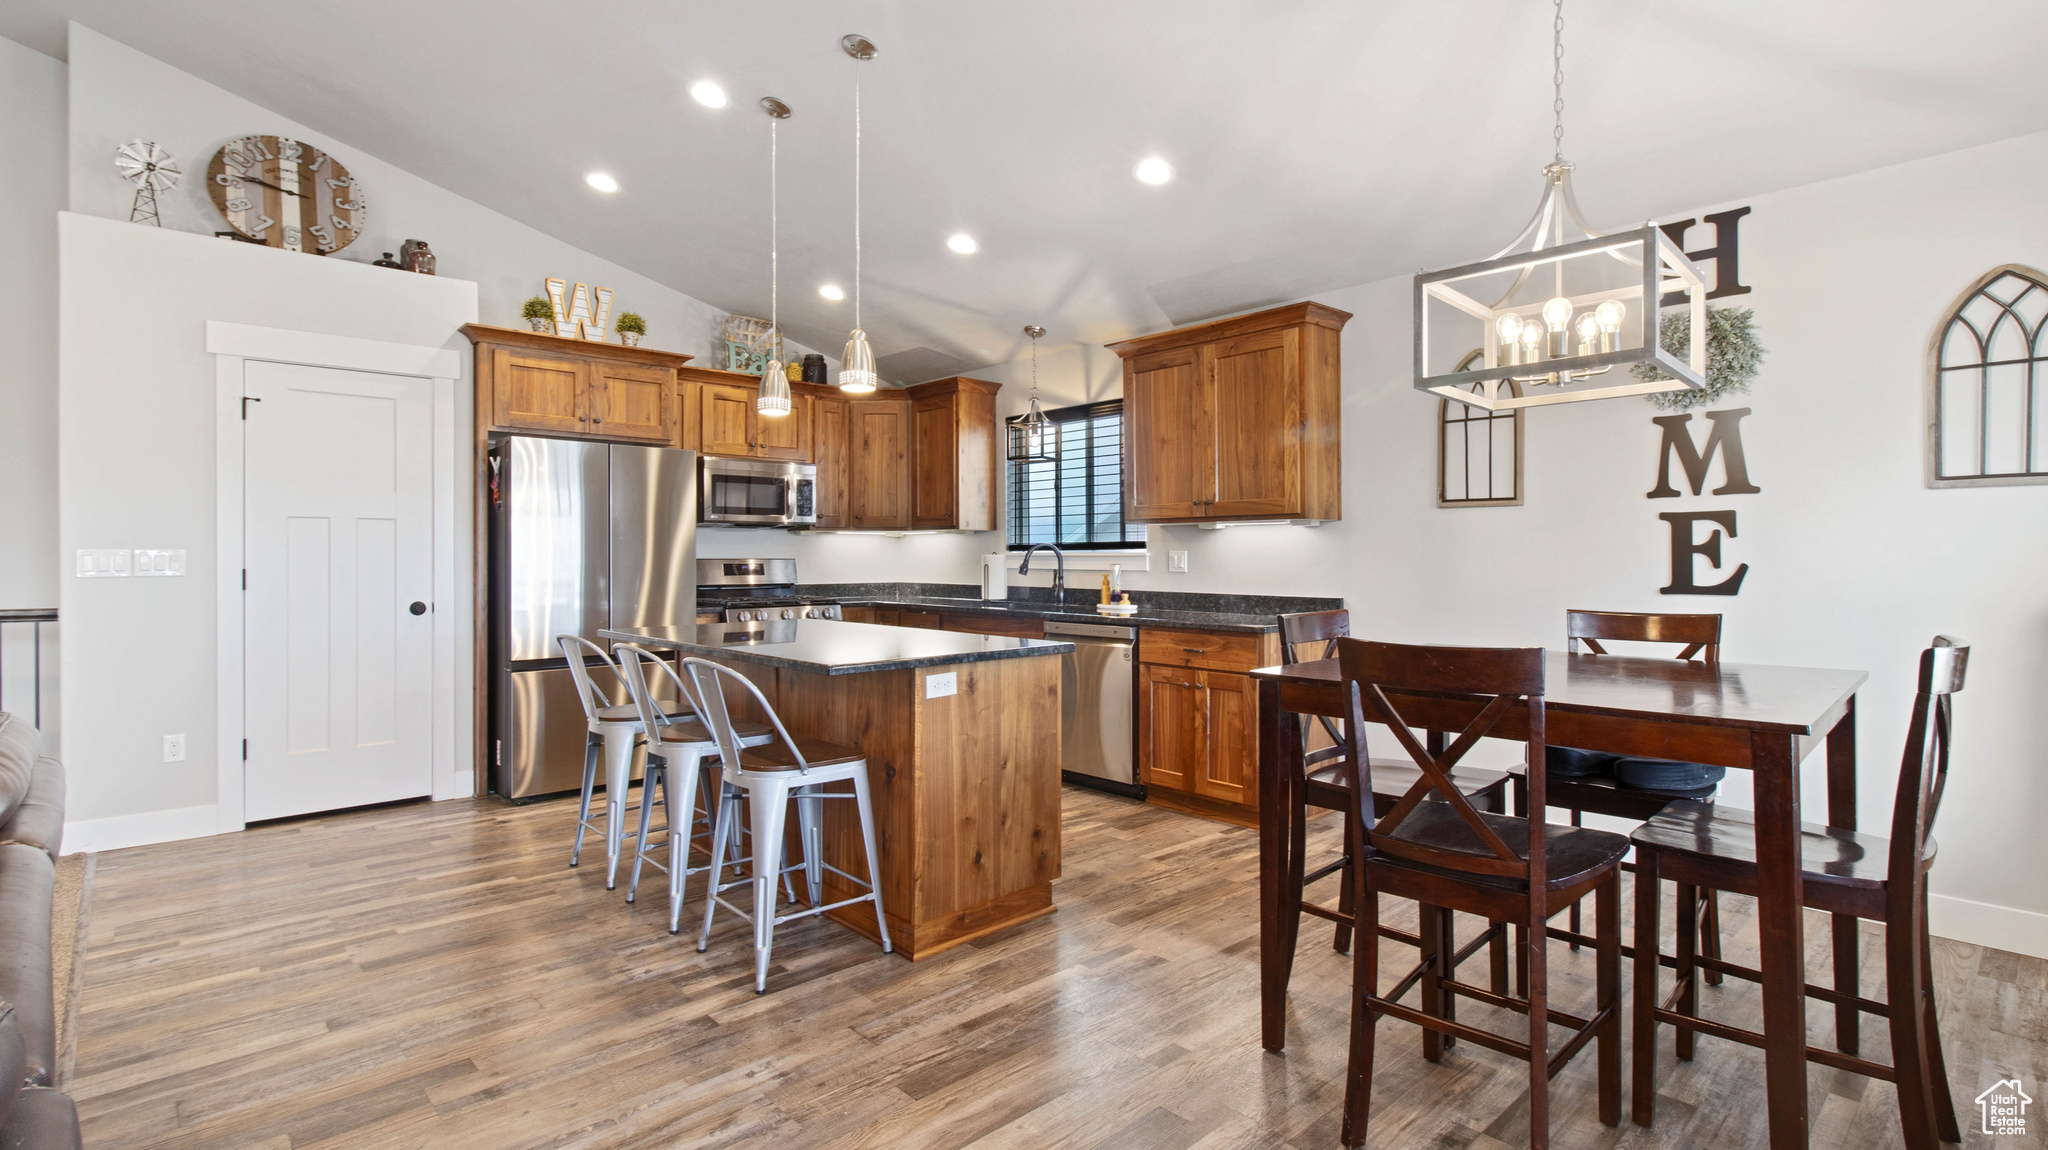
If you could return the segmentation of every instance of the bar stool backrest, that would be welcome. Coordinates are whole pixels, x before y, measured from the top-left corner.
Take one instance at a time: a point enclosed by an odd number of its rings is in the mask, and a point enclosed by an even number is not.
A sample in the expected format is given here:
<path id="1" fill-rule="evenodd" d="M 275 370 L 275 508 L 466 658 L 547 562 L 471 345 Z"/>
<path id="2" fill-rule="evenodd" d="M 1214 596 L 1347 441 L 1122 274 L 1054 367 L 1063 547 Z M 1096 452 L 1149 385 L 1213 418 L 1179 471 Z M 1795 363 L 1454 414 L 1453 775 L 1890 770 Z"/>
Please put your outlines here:
<path id="1" fill-rule="evenodd" d="M 1336 643 L 1347 704 L 1347 754 L 1353 773 L 1355 812 L 1366 850 L 1466 874 L 1521 880 L 1540 890 L 1545 881 L 1544 821 L 1528 819 L 1528 855 L 1518 854 L 1487 824 L 1449 775 L 1456 763 L 1523 703 L 1526 709 L 1529 809 L 1541 811 L 1545 800 L 1544 739 L 1545 651 L 1541 648 L 1469 648 L 1403 645 L 1339 638 Z M 1387 724 L 1422 774 L 1383 819 L 1375 817 L 1365 726 L 1368 722 Z M 1431 793 L 1464 821 L 1476 850 L 1423 844 L 1399 838 L 1396 831 Z M 1442 754 L 1431 755 L 1410 728 L 1450 730 L 1476 705 L 1481 707 Z M 1399 708 L 1389 697 L 1389 691 L 1404 695 Z"/>
<path id="2" fill-rule="evenodd" d="M 568 664 L 588 723 L 597 724 L 599 712 L 618 703 L 596 685 L 587 663 L 587 656 L 595 655 L 612 674 L 615 680 L 624 680 L 620 668 L 601 646 L 574 634 L 557 635 L 557 642 Z"/>
<path id="3" fill-rule="evenodd" d="M 642 723 L 651 739 L 658 726 L 676 721 L 656 705 L 646 669 L 650 664 L 667 677 L 676 689 L 677 696 L 689 710 L 689 716 L 703 722 L 703 709 L 698 704 L 698 698 L 667 660 L 638 644 L 620 643 L 616 648 L 619 671 Z"/>
<path id="4" fill-rule="evenodd" d="M 758 687 L 743 675 L 729 667 L 701 658 L 691 657 L 683 660 L 684 668 L 695 687 L 696 703 L 718 746 L 726 780 L 737 783 L 742 764 L 739 741 L 724 688 L 726 679 L 736 683 L 752 696 L 783 743 L 788 747 L 801 774 L 807 774 L 809 766 L 800 749 Z"/>
<path id="5" fill-rule="evenodd" d="M 1949 746 L 1952 735 L 1951 696 L 1963 688 L 1970 646 L 1959 638 L 1938 635 L 1920 657 L 1916 698 L 1906 740 L 1896 795 L 1886 883 L 1894 899 L 1914 891 L 1922 873 L 1927 839 L 1931 833 L 1948 772 Z"/>
<path id="6" fill-rule="evenodd" d="M 1608 654 L 1600 640 L 1618 641 L 1677 643 L 1685 645 L 1675 658 L 1691 661 L 1696 655 L 1709 665 L 1718 665 L 1722 616 L 1717 614 L 1625 613 L 1573 609 L 1567 611 L 1567 650 L 1579 654 L 1582 641 L 1590 654 Z"/>

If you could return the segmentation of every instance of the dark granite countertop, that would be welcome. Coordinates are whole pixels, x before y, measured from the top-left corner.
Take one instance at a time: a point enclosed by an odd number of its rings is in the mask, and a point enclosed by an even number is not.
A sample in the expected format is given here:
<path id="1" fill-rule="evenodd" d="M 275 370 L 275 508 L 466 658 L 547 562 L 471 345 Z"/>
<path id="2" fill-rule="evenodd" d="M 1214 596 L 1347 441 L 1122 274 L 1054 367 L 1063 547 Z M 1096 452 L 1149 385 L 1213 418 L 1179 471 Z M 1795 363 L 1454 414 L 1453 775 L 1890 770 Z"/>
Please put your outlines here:
<path id="1" fill-rule="evenodd" d="M 1000 659 L 1064 654 L 1074 648 L 1069 642 L 1021 639 L 934 630 L 813 619 L 650 627 L 624 630 L 600 630 L 601 638 L 681 651 L 691 655 L 712 656 L 825 675 L 838 675 Z"/>
<path id="2" fill-rule="evenodd" d="M 1221 632 L 1271 633 L 1278 631 L 1277 615 L 1153 608 L 1140 599 L 1138 612 L 1130 616 L 1110 616 L 1070 604 L 1023 601 L 986 601 L 978 599 L 929 596 L 891 596 L 887 597 L 840 599 L 843 605 L 886 606 L 983 617 L 1014 616 L 1054 622 L 1096 623 L 1142 627 L 1162 627 Z"/>

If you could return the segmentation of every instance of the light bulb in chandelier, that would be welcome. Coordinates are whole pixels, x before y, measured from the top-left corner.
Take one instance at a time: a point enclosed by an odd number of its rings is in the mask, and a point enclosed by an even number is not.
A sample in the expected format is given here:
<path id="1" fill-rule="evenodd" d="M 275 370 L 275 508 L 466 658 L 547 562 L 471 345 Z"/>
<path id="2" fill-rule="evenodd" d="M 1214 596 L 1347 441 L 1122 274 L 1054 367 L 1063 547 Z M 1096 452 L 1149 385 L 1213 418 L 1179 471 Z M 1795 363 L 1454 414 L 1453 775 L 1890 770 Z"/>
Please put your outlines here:
<path id="1" fill-rule="evenodd" d="M 872 350 L 863 331 L 857 328 L 852 331 L 842 353 L 838 384 L 841 390 L 854 394 L 865 394 L 876 390 L 879 379 Z"/>
<path id="2" fill-rule="evenodd" d="M 1507 313 L 1500 316 L 1496 322 L 1496 328 L 1500 350 L 1500 362 L 1504 365 L 1512 365 L 1518 362 L 1517 350 L 1524 323 L 1521 317 L 1513 313 Z"/>
<path id="3" fill-rule="evenodd" d="M 1541 314 L 1548 333 L 1546 353 L 1552 358 L 1561 357 L 1567 354 L 1567 327 L 1573 311 L 1571 300 L 1562 296 L 1556 296 L 1547 301 L 1543 306 Z"/>
<path id="4" fill-rule="evenodd" d="M 1577 354 L 1582 355 L 1592 354 L 1597 350 L 1600 333 L 1600 324 L 1594 312 L 1585 312 L 1578 318 L 1576 329 L 1578 338 L 1577 347 Z"/>

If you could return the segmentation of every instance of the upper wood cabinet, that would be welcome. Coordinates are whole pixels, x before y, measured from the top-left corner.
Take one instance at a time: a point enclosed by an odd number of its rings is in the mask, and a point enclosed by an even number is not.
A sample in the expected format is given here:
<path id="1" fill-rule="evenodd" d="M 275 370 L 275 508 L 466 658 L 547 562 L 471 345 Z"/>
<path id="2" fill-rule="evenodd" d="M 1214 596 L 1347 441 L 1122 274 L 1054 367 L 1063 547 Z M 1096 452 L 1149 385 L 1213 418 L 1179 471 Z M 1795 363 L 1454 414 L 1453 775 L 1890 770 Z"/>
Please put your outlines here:
<path id="1" fill-rule="evenodd" d="M 811 402 L 813 435 L 813 461 L 818 470 L 815 495 L 818 528 L 845 528 L 849 504 L 849 401 L 841 394 L 814 396 Z"/>
<path id="2" fill-rule="evenodd" d="M 849 493 L 845 527 L 869 530 L 909 530 L 911 517 L 909 476 L 911 400 L 877 393 L 848 401 Z"/>
<path id="3" fill-rule="evenodd" d="M 566 338 L 515 329 L 469 324 L 462 329 L 475 346 L 476 398 L 479 436 L 495 431 L 527 432 L 645 443 L 675 443 L 681 432 L 684 414 L 678 396 L 677 371 L 691 358 L 687 355 Z"/>
<path id="4" fill-rule="evenodd" d="M 995 528 L 999 457 L 995 396 L 1000 384 L 964 377 L 954 377 L 909 387 L 912 434 L 911 473 L 911 527 L 921 529 L 991 530 Z"/>
<path id="5" fill-rule="evenodd" d="M 814 458 L 811 424 L 813 395 L 792 385 L 792 410 L 783 416 L 766 416 L 758 412 L 759 378 L 717 369 L 686 367 L 678 372 L 687 404 L 694 408 L 694 419 L 686 421 L 681 444 L 710 456 L 788 460 L 810 462 Z"/>
<path id="6" fill-rule="evenodd" d="M 1126 515 L 1130 520 L 1156 522 L 1271 519 L 1340 519 L 1340 331 L 1351 315 L 1312 301 L 1109 344 L 1124 361 L 1124 464 Z"/>

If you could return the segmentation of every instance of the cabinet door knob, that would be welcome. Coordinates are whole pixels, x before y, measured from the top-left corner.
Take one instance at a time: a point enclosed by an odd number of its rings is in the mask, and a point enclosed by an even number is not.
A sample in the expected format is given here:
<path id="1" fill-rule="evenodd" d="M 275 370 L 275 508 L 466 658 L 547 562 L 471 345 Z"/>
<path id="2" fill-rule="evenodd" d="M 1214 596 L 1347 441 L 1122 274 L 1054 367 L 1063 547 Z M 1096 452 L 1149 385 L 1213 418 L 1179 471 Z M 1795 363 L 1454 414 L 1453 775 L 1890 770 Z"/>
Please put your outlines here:
<path id="1" fill-rule="evenodd" d="M 1184 653 L 1195 654 L 1199 654 L 1206 653 L 1207 649 L 1203 648 L 1183 647 Z"/>

